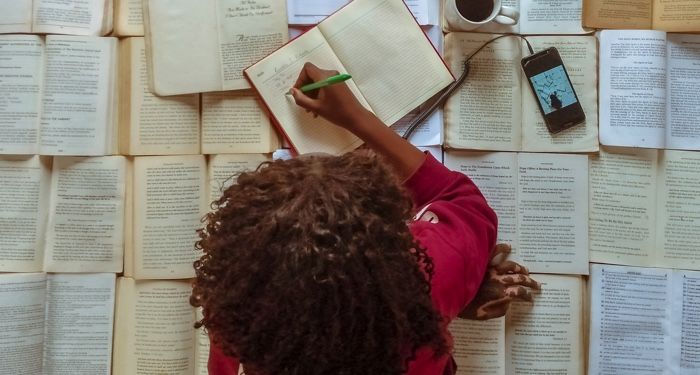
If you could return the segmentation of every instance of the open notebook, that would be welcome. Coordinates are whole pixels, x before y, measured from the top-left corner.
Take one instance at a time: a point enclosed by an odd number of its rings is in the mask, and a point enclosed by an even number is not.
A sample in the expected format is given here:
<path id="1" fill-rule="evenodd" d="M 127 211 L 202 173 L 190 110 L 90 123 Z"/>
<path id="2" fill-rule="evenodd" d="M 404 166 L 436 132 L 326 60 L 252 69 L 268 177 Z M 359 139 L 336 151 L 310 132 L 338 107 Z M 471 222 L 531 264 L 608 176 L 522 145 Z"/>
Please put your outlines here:
<path id="1" fill-rule="evenodd" d="M 360 145 L 361 141 L 349 132 L 336 126 L 321 118 L 315 118 L 296 105 L 292 97 L 286 94 L 296 81 L 304 63 L 310 62 L 324 69 L 332 69 L 352 75 L 353 79 L 347 82 L 350 88 L 362 104 L 388 125 L 398 120 L 452 82 L 454 78 L 403 2 L 399 0 L 354 0 L 302 35 L 245 70 L 246 77 L 258 92 L 271 113 L 275 123 L 298 153 L 319 152 L 338 154 L 351 150 Z"/>

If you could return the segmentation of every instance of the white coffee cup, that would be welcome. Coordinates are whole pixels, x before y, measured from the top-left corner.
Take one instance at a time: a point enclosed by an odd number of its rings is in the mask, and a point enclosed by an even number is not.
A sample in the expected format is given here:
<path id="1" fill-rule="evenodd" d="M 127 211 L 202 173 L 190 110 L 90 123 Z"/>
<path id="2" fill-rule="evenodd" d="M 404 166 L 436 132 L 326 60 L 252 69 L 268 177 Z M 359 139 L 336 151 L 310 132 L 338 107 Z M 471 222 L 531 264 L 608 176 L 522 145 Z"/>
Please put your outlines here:
<path id="1" fill-rule="evenodd" d="M 502 0 L 493 0 L 493 8 L 489 16 L 479 21 L 474 21 L 468 19 L 458 11 L 457 2 L 466 0 L 445 0 L 444 13 L 444 17 L 448 24 L 448 28 L 452 30 L 466 31 L 475 29 L 491 22 L 494 22 L 505 25 L 513 25 L 517 24 L 519 17 L 519 11 L 509 6 L 502 6 Z"/>

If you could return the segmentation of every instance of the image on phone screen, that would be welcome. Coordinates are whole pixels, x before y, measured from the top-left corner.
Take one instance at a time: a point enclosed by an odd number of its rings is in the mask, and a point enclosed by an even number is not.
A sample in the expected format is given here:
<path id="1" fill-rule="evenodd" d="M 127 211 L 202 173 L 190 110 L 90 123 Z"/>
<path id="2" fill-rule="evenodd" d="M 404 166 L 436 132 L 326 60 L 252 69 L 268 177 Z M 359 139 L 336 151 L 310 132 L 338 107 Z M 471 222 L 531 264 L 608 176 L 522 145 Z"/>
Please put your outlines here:
<path id="1" fill-rule="evenodd" d="M 563 66 L 559 65 L 529 78 L 536 93 L 542 108 L 545 115 L 568 106 L 577 102 L 576 96 L 567 76 Z"/>

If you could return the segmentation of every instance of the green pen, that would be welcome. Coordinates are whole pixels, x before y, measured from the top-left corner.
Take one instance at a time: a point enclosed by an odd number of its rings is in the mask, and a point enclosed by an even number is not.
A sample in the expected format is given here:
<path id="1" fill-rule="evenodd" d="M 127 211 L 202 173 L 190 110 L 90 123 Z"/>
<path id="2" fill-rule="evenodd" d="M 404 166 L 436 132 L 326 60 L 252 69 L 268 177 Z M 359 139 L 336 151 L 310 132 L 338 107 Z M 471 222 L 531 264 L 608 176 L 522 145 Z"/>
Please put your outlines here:
<path id="1" fill-rule="evenodd" d="M 337 74 L 339 75 L 332 76 L 320 81 L 305 85 L 300 88 L 300 91 L 305 93 L 311 91 L 335 84 L 340 83 L 352 78 L 350 74 Z"/>

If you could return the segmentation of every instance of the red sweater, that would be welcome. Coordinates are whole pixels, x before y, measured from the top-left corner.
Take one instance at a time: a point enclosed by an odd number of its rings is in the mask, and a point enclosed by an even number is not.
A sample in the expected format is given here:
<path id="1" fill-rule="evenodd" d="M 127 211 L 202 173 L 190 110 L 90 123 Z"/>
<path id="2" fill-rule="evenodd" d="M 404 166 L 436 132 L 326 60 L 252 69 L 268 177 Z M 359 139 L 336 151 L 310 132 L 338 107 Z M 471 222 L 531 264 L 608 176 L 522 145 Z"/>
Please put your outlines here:
<path id="1" fill-rule="evenodd" d="M 497 218 L 478 189 L 469 178 L 458 172 L 450 171 L 428 154 L 424 162 L 419 168 L 404 184 L 412 196 L 413 202 L 418 212 L 410 226 L 413 236 L 427 251 L 433 260 L 434 266 L 431 295 L 434 305 L 448 324 L 470 302 L 476 293 L 485 274 L 490 249 L 496 244 Z M 408 375 L 442 375 L 448 363 L 449 355 L 435 360 L 427 347 L 417 352 L 417 358 L 409 364 Z M 209 358 L 209 375 L 238 375 L 238 360 L 225 356 L 220 349 L 212 345 Z M 445 334 L 451 343 L 451 337 L 445 329 Z"/>

